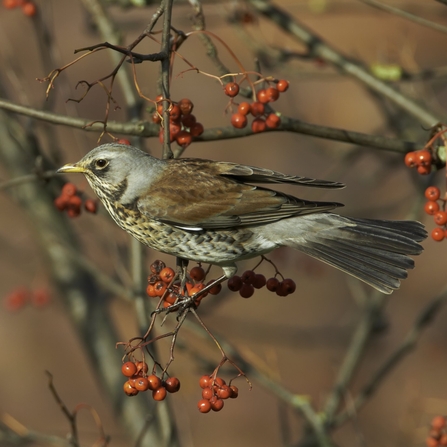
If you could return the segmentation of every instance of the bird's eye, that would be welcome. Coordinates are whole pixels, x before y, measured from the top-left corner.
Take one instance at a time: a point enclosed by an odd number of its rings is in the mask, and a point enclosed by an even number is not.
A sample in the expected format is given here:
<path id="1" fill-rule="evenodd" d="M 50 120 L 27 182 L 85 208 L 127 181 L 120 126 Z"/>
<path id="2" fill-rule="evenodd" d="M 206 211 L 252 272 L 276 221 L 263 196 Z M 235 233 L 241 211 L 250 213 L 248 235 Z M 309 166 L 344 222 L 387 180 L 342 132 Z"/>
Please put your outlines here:
<path id="1" fill-rule="evenodd" d="M 108 165 L 108 161 L 104 159 L 99 159 L 95 161 L 95 167 L 99 169 L 103 169 L 104 168 Z"/>

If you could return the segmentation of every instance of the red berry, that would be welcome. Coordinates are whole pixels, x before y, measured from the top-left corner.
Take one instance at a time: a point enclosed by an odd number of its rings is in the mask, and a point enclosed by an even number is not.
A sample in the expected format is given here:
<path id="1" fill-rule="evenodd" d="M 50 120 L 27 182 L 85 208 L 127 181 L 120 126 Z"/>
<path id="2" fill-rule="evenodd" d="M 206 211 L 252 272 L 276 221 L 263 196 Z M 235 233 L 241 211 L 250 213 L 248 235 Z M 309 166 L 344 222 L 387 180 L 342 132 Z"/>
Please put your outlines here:
<path id="1" fill-rule="evenodd" d="M 157 281 L 154 285 L 154 288 L 157 296 L 161 297 L 165 292 L 167 287 L 167 284 L 163 281 L 159 280 L 161 281 Z"/>
<path id="2" fill-rule="evenodd" d="M 117 142 L 118 144 L 131 145 L 130 141 L 127 139 L 121 138 L 123 139 L 118 139 Z"/>
<path id="3" fill-rule="evenodd" d="M 292 293 L 295 292 L 296 288 L 296 286 L 295 282 L 291 279 L 287 278 L 288 279 L 284 279 L 281 284 L 281 288 L 286 294 L 287 295 Z"/>
<path id="4" fill-rule="evenodd" d="M 447 222 L 447 212 L 443 211 L 438 211 L 434 216 L 434 220 L 437 225 L 445 225 Z"/>
<path id="5" fill-rule="evenodd" d="M 155 111 L 152 116 L 152 121 L 157 124 L 160 124 L 162 119 L 162 118 L 158 112 L 156 111 Z"/>
<path id="6" fill-rule="evenodd" d="M 280 287 L 280 283 L 278 279 L 274 277 L 273 277 L 268 280 L 267 281 L 266 286 L 268 290 L 272 292 L 276 292 L 279 288 Z"/>
<path id="7" fill-rule="evenodd" d="M 185 131 L 181 131 L 179 132 L 178 132 L 175 138 L 177 143 L 182 147 L 184 148 L 188 146 L 192 143 L 192 137 L 191 133 Z"/>
<path id="8" fill-rule="evenodd" d="M 238 397 L 238 387 L 234 386 L 236 385 L 231 385 L 230 388 L 232 392 L 230 396 L 230 398 L 233 398 L 234 399 Z"/>
<path id="9" fill-rule="evenodd" d="M 176 139 L 177 137 L 177 136 L 181 130 L 181 126 L 180 123 L 175 122 L 171 122 L 169 123 L 170 137 Z"/>
<path id="10" fill-rule="evenodd" d="M 236 113 L 232 115 L 231 120 L 231 124 L 236 128 L 242 128 L 246 127 L 247 123 L 247 119 L 246 116 L 239 113 Z"/>
<path id="11" fill-rule="evenodd" d="M 433 201 L 435 201 L 439 199 L 440 197 L 440 190 L 438 187 L 434 186 L 429 186 L 425 191 L 425 196 L 428 200 Z"/>
<path id="12" fill-rule="evenodd" d="M 226 95 L 230 97 L 234 97 L 238 95 L 239 91 L 239 87 L 237 83 L 233 82 L 230 82 L 226 84 L 224 90 Z"/>
<path id="13" fill-rule="evenodd" d="M 80 207 L 70 207 L 67 209 L 67 213 L 68 217 L 73 218 L 77 217 L 81 214 L 81 210 Z"/>
<path id="14" fill-rule="evenodd" d="M 248 115 L 246 114 L 250 113 L 251 107 L 249 103 L 247 102 L 242 102 L 238 107 L 238 113 L 244 115 Z"/>
<path id="15" fill-rule="evenodd" d="M 435 215 L 439 210 L 439 205 L 437 202 L 433 201 L 427 201 L 424 207 L 425 212 L 430 215 Z"/>
<path id="16" fill-rule="evenodd" d="M 270 100 L 266 90 L 264 89 L 257 91 L 257 99 L 260 103 L 265 104 L 269 102 L 269 100 Z"/>
<path id="17" fill-rule="evenodd" d="M 211 409 L 211 405 L 208 399 L 200 399 L 198 403 L 198 408 L 201 413 L 208 413 Z"/>
<path id="18" fill-rule="evenodd" d="M 243 283 L 249 284 L 253 284 L 254 280 L 256 275 L 254 271 L 250 270 L 246 270 L 241 276 Z"/>
<path id="19" fill-rule="evenodd" d="M 137 374 L 140 373 L 144 373 L 144 374 L 148 372 L 148 366 L 146 362 L 144 361 L 138 361 L 134 364 L 136 364 L 137 370 Z"/>
<path id="20" fill-rule="evenodd" d="M 214 381 L 214 386 L 221 387 L 226 384 L 225 380 L 220 377 L 216 377 Z"/>
<path id="21" fill-rule="evenodd" d="M 445 237 L 445 230 L 441 228 L 436 228 L 432 231 L 431 235 L 432 239 L 439 242 L 443 240 Z"/>
<path id="22" fill-rule="evenodd" d="M 194 106 L 190 99 L 186 98 L 184 98 L 179 101 L 178 105 L 183 115 L 187 115 L 191 114 L 192 111 Z"/>
<path id="23" fill-rule="evenodd" d="M 266 94 L 269 99 L 270 102 L 272 102 L 276 101 L 279 97 L 279 93 L 278 89 L 273 87 L 270 87 L 266 89 Z"/>
<path id="24" fill-rule="evenodd" d="M 62 188 L 61 195 L 64 196 L 70 197 L 74 196 L 77 192 L 77 190 L 76 186 L 72 183 L 66 183 Z"/>
<path id="25" fill-rule="evenodd" d="M 253 116 L 257 117 L 262 116 L 265 112 L 265 105 L 258 101 L 251 103 L 250 111 Z"/>
<path id="26" fill-rule="evenodd" d="M 439 445 L 438 440 L 437 440 L 431 436 L 426 439 L 426 446 L 429 447 L 437 447 Z"/>
<path id="27" fill-rule="evenodd" d="M 209 290 L 209 294 L 213 295 L 217 295 L 221 292 L 222 286 L 221 284 L 216 284 L 210 289 Z M 213 280 L 212 280 L 207 283 L 207 286 L 213 283 L 215 281 Z"/>
<path id="28" fill-rule="evenodd" d="M 180 382 L 178 378 L 174 377 L 170 377 L 165 381 L 164 386 L 169 393 L 175 393 L 179 391 L 180 387 Z"/>
<path id="29" fill-rule="evenodd" d="M 216 396 L 213 396 L 209 401 L 209 402 L 211 405 L 211 409 L 216 412 L 221 411 L 224 405 L 224 401 Z"/>
<path id="30" fill-rule="evenodd" d="M 181 119 L 182 124 L 186 127 L 189 128 L 193 127 L 196 122 L 196 118 L 193 114 L 189 114 L 187 115 L 183 115 Z"/>
<path id="31" fill-rule="evenodd" d="M 193 137 L 197 137 L 201 135 L 204 131 L 204 128 L 202 124 L 198 122 L 196 122 L 190 129 L 190 133 Z"/>
<path id="32" fill-rule="evenodd" d="M 42 308 L 48 305 L 49 302 L 51 297 L 49 292 L 47 288 L 42 288 L 34 291 L 31 296 L 31 301 L 32 305 L 36 308 Z"/>
<path id="33" fill-rule="evenodd" d="M 412 168 L 416 166 L 417 166 L 417 157 L 416 152 L 409 152 L 405 155 L 404 162 L 407 167 L 408 167 Z"/>
<path id="34" fill-rule="evenodd" d="M 280 117 L 274 113 L 270 113 L 272 114 L 269 114 L 266 120 L 266 126 L 270 128 L 276 128 L 280 125 L 281 121 Z"/>
<path id="35" fill-rule="evenodd" d="M 134 362 L 128 361 L 123 364 L 121 370 L 123 375 L 127 377 L 130 377 L 136 374 L 137 370 L 137 368 Z"/>
<path id="36" fill-rule="evenodd" d="M 92 213 L 92 214 L 96 214 L 97 210 L 97 201 L 92 199 L 86 199 L 84 203 L 84 207 L 86 211 Z"/>
<path id="37" fill-rule="evenodd" d="M 265 120 L 261 118 L 255 118 L 252 123 L 251 128 L 254 133 L 258 133 L 263 132 L 266 130 L 267 125 Z"/>
<path id="38" fill-rule="evenodd" d="M 168 267 L 166 267 L 162 269 L 159 275 L 161 280 L 166 283 L 168 284 L 172 282 L 172 281 L 175 276 L 175 272 L 172 268 Z"/>
<path id="39" fill-rule="evenodd" d="M 217 396 L 221 399 L 227 399 L 231 396 L 232 392 L 232 391 L 228 385 L 223 385 L 222 387 L 218 388 L 217 392 Z"/>
<path id="40" fill-rule="evenodd" d="M 289 87 L 289 82 L 285 80 L 279 80 L 277 84 L 277 88 L 279 92 L 285 92 Z"/>
<path id="41" fill-rule="evenodd" d="M 155 289 L 154 284 L 148 284 L 147 289 L 146 287 L 146 292 L 149 297 L 157 297 L 157 293 Z"/>
<path id="42" fill-rule="evenodd" d="M 264 275 L 260 274 L 256 274 L 252 284 L 256 289 L 260 289 L 266 285 L 266 279 Z"/>
<path id="43" fill-rule="evenodd" d="M 207 375 L 203 375 L 199 380 L 199 386 L 203 389 L 209 387 L 211 384 L 211 380 L 210 376 Z"/>
<path id="44" fill-rule="evenodd" d="M 229 289 L 234 292 L 239 291 L 241 288 L 243 283 L 241 277 L 236 275 L 229 279 L 227 284 Z"/>
<path id="45" fill-rule="evenodd" d="M 17 7 L 18 5 L 18 4 L 17 0 L 3 0 L 3 6 L 7 9 L 13 9 Z"/>
<path id="46" fill-rule="evenodd" d="M 418 174 L 422 175 L 426 175 L 430 174 L 431 170 L 431 166 L 425 166 L 419 165 L 418 167 L 417 165 L 417 170 Z"/>
<path id="47" fill-rule="evenodd" d="M 123 386 L 123 389 L 126 395 L 131 396 L 133 396 L 138 394 L 138 390 L 134 387 L 132 385 L 129 381 L 126 381 Z"/>
<path id="48" fill-rule="evenodd" d="M 195 281 L 203 281 L 203 280 L 205 277 L 205 271 L 202 267 L 198 266 L 194 267 L 190 270 L 190 277 Z"/>
<path id="49" fill-rule="evenodd" d="M 250 284 L 244 283 L 239 291 L 240 296 L 243 298 L 250 298 L 254 293 L 254 287 Z"/>
<path id="50" fill-rule="evenodd" d="M 179 120 L 182 112 L 181 113 L 180 107 L 176 104 L 171 104 L 169 111 L 170 120 L 171 122 L 175 122 Z"/>
<path id="51" fill-rule="evenodd" d="M 68 204 L 68 197 L 64 195 L 61 195 L 54 200 L 54 204 L 56 208 L 60 211 L 64 211 L 67 208 Z"/>
<path id="52" fill-rule="evenodd" d="M 166 398 L 167 392 L 165 388 L 163 387 L 159 387 L 159 388 L 152 391 L 152 396 L 155 401 L 162 401 Z"/>
<path id="53" fill-rule="evenodd" d="M 432 159 L 431 153 L 429 151 L 425 150 L 421 150 L 416 153 L 417 155 L 417 159 L 418 165 L 428 167 L 430 166 Z"/>
<path id="54" fill-rule="evenodd" d="M 208 400 L 212 398 L 214 394 L 214 393 L 212 389 L 213 388 L 207 387 L 202 390 L 202 396 L 204 399 L 208 399 Z"/>
<path id="55" fill-rule="evenodd" d="M 29 298 L 29 293 L 27 289 L 23 288 L 18 288 L 5 297 L 4 302 L 4 306 L 7 311 L 17 311 L 24 307 Z"/>

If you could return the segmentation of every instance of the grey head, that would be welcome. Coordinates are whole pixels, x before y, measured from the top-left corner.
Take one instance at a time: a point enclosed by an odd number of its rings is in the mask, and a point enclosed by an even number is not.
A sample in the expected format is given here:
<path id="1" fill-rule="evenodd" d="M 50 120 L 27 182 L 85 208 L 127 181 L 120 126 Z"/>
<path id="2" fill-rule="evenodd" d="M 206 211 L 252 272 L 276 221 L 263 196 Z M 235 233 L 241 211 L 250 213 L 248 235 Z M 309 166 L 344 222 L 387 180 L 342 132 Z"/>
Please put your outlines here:
<path id="1" fill-rule="evenodd" d="M 90 185 L 101 200 L 109 200 L 118 201 L 123 204 L 130 203 L 143 194 L 153 180 L 157 178 L 163 171 L 165 161 L 153 157 L 137 148 L 132 146 L 113 143 L 109 143 L 97 147 L 85 155 L 81 160 L 76 163 L 63 166 L 57 172 L 66 173 L 84 173 Z"/>

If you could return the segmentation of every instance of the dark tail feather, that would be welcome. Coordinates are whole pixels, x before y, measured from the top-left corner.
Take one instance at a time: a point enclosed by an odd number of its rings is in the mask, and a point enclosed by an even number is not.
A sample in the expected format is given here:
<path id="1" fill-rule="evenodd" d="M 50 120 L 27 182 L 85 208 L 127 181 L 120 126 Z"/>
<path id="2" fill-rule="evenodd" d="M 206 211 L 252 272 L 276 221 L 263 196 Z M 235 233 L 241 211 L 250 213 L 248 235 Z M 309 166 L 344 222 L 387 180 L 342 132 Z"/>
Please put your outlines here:
<path id="1" fill-rule="evenodd" d="M 304 216 L 293 220 L 298 226 L 300 233 L 298 237 L 289 236 L 285 241 L 285 245 L 291 246 L 309 255 L 341 270 L 361 280 L 384 293 L 389 294 L 400 286 L 400 280 L 407 278 L 407 270 L 414 268 L 414 261 L 407 255 L 416 255 L 422 253 L 423 247 L 417 243 L 427 238 L 427 234 L 422 223 L 411 221 L 389 221 L 347 218 L 330 213 L 323 213 L 308 216 Z"/>

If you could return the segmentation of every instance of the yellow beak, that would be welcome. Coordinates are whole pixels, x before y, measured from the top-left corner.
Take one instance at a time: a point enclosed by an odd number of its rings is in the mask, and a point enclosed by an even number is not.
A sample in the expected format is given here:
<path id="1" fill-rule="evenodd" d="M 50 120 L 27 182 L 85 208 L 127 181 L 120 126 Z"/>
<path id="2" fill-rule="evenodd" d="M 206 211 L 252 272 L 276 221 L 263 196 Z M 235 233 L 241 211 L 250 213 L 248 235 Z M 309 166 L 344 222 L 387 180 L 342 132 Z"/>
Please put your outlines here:
<path id="1" fill-rule="evenodd" d="M 85 169 L 83 167 L 79 166 L 76 164 L 67 164 L 57 170 L 57 173 L 84 173 L 85 171 Z"/>

